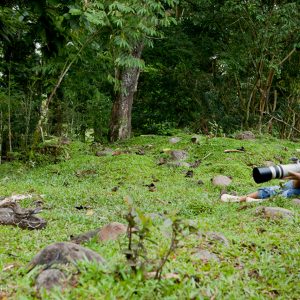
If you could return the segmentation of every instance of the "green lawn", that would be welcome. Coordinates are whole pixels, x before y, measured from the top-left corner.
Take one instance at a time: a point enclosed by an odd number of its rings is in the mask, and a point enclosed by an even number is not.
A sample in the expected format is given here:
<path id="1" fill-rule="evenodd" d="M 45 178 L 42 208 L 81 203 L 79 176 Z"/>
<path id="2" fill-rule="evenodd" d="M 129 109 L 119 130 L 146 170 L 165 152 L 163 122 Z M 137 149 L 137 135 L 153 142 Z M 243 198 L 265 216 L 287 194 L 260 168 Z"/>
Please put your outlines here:
<path id="1" fill-rule="evenodd" d="M 126 237 L 100 244 L 93 240 L 84 245 L 101 254 L 108 262 L 105 267 L 85 263 L 79 266 L 80 271 L 72 282 L 72 287 L 41 296 L 45 299 L 272 299 L 300 299 L 300 249 L 300 227 L 299 216 L 300 206 L 296 206 L 290 199 L 274 198 L 263 205 L 284 207 L 296 213 L 293 219 L 268 220 L 255 215 L 255 208 L 262 204 L 237 204 L 220 202 L 220 188 L 211 185 L 211 178 L 219 174 L 232 176 L 232 184 L 226 189 L 230 192 L 247 193 L 258 188 L 252 178 L 252 167 L 263 165 L 265 161 L 289 163 L 289 158 L 299 155 L 300 144 L 268 137 L 247 141 L 219 137 L 209 138 L 202 136 L 199 144 L 192 144 L 190 135 L 180 133 L 181 142 L 169 144 L 169 137 L 156 136 L 136 137 L 126 142 L 112 145 L 114 149 L 128 150 L 129 153 L 97 157 L 89 145 L 74 143 L 68 147 L 70 158 L 57 163 L 39 165 L 15 163 L 0 165 L 0 196 L 8 196 L 14 193 L 28 193 L 43 194 L 45 210 L 39 215 L 48 221 L 47 228 L 39 231 L 29 231 L 10 226 L 0 226 L 0 293 L 9 299 L 33 299 L 38 297 L 34 287 L 35 272 L 26 273 L 26 265 L 38 251 L 50 243 L 70 240 L 70 235 L 79 234 L 114 221 L 125 222 L 124 215 L 127 209 L 124 198 L 129 196 L 143 213 L 160 213 L 165 214 L 177 212 L 178 217 L 194 220 L 201 232 L 213 231 L 221 233 L 229 240 L 229 246 L 217 242 L 209 243 L 196 235 L 189 235 L 182 239 L 177 250 L 171 255 L 163 273 L 177 273 L 180 279 L 164 279 L 160 281 L 142 278 L 140 274 L 133 274 L 127 266 L 122 250 L 126 247 Z M 161 151 L 165 148 L 186 150 L 189 154 L 188 162 L 203 159 L 191 178 L 185 177 L 186 167 L 177 168 L 157 164 L 159 158 L 168 156 Z M 169 245 L 169 237 L 155 227 L 152 234 L 158 245 L 147 244 L 150 257 L 162 255 Z M 196 247 L 208 250 L 217 255 L 218 260 L 204 261 L 193 256 Z M 224 153 L 224 149 L 235 149 L 242 146 L 247 150 L 243 153 Z M 146 185 L 151 184 L 155 178 L 156 191 L 151 192 Z M 31 206 L 32 200 L 22 200 L 20 205 Z M 80 205 L 90 207 L 88 211 L 75 209 Z M 135 154 L 142 146 L 146 155 Z M 279 183 L 275 180 L 264 185 Z M 118 185 L 118 191 L 112 191 Z"/>

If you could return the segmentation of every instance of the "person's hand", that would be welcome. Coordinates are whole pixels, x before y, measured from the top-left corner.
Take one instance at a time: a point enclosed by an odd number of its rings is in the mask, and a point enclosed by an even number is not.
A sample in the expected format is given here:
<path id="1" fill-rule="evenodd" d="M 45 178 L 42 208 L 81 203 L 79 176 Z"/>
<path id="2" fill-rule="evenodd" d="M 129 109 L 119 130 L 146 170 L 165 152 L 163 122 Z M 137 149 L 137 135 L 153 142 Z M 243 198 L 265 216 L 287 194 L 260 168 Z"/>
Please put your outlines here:
<path id="1" fill-rule="evenodd" d="M 288 176 L 284 177 L 284 179 L 295 180 L 300 181 L 300 173 L 298 173 L 290 171 Z"/>

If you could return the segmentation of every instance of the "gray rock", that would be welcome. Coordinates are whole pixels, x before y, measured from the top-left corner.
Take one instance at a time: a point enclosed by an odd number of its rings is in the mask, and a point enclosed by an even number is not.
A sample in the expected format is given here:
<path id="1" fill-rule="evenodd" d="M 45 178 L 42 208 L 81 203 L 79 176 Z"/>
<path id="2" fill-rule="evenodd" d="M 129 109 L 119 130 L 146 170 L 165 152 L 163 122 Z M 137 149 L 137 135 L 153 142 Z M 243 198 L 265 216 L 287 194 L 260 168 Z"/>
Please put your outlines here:
<path id="1" fill-rule="evenodd" d="M 37 290 L 39 290 L 43 288 L 47 290 L 51 290 L 52 288 L 59 287 L 63 287 L 65 280 L 66 282 L 66 277 L 64 273 L 61 271 L 57 269 L 46 269 L 41 272 L 38 276 L 35 283 Z"/>
<path id="2" fill-rule="evenodd" d="M 193 259 L 196 260 L 200 260 L 204 262 L 213 261 L 219 261 L 219 259 L 217 255 L 207 250 L 197 249 L 195 253 L 192 256 Z"/>
<path id="3" fill-rule="evenodd" d="M 257 208 L 255 212 L 256 214 L 268 219 L 288 218 L 292 218 L 294 215 L 295 214 L 291 211 L 287 209 L 279 207 L 267 207 L 261 206 Z"/>
<path id="4" fill-rule="evenodd" d="M 169 141 L 171 144 L 175 144 L 179 142 L 181 139 L 178 137 L 173 137 L 169 139 Z"/>
<path id="5" fill-rule="evenodd" d="M 300 199 L 294 199 L 292 200 L 293 204 L 294 204 L 298 206 L 300 206 Z"/>
<path id="6" fill-rule="evenodd" d="M 180 150 L 173 150 L 172 152 L 171 150 L 171 155 L 172 159 L 176 161 L 185 160 L 188 158 L 188 153 L 186 151 Z"/>
<path id="7" fill-rule="evenodd" d="M 232 181 L 232 179 L 227 176 L 221 175 L 217 175 L 219 176 L 215 176 L 212 180 L 212 184 L 215 186 L 220 186 L 222 187 L 230 185 Z"/>
<path id="8" fill-rule="evenodd" d="M 102 264 L 106 261 L 97 253 L 87 248 L 81 246 L 74 243 L 68 242 L 59 242 L 50 245 L 45 248 L 38 253 L 31 261 L 28 266 L 30 270 L 39 265 L 46 265 L 47 268 L 54 264 L 66 264 L 73 263 L 79 260 L 95 261 Z"/>
<path id="9" fill-rule="evenodd" d="M 236 139 L 245 140 L 251 140 L 255 139 L 255 135 L 250 131 L 246 131 L 244 132 L 238 133 L 235 137 Z"/>
<path id="10" fill-rule="evenodd" d="M 229 242 L 227 238 L 222 234 L 217 232 L 208 232 L 204 233 L 204 234 L 207 240 L 217 241 L 220 242 L 226 246 L 229 246 Z"/>

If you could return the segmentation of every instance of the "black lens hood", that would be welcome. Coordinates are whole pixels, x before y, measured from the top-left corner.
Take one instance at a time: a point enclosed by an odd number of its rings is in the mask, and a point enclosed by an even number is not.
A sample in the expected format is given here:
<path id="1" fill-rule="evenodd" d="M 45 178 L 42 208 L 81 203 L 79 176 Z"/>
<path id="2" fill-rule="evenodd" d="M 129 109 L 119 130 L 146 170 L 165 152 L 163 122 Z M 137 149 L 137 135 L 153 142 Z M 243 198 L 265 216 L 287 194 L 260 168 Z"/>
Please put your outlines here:
<path id="1" fill-rule="evenodd" d="M 272 179 L 272 173 L 269 167 L 255 167 L 253 170 L 253 178 L 256 183 L 261 183 L 266 182 Z"/>

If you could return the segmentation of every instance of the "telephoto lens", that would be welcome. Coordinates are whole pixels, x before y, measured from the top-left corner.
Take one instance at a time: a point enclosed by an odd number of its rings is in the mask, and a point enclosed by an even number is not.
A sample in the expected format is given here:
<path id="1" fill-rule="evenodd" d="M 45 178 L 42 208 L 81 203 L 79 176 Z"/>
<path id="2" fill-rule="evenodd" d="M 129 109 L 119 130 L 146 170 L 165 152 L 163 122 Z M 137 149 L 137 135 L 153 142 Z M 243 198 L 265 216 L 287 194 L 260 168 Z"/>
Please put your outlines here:
<path id="1" fill-rule="evenodd" d="M 261 183 L 266 182 L 272 179 L 280 179 L 285 177 L 289 175 L 289 172 L 293 172 L 300 173 L 300 165 L 299 160 L 297 163 L 284 165 L 278 165 L 267 167 L 255 167 L 253 170 L 253 178 L 256 183 Z"/>

